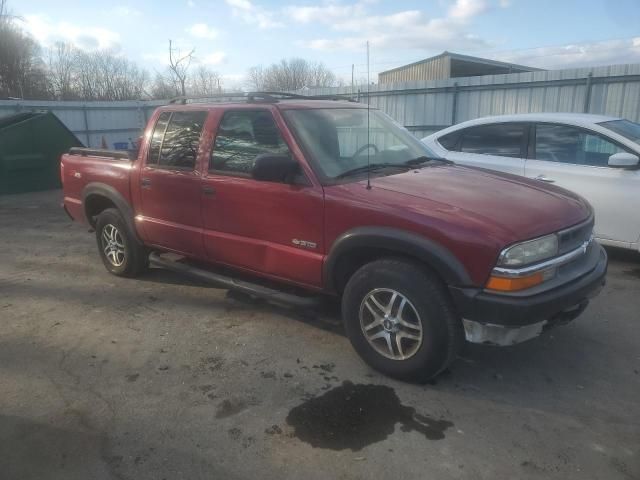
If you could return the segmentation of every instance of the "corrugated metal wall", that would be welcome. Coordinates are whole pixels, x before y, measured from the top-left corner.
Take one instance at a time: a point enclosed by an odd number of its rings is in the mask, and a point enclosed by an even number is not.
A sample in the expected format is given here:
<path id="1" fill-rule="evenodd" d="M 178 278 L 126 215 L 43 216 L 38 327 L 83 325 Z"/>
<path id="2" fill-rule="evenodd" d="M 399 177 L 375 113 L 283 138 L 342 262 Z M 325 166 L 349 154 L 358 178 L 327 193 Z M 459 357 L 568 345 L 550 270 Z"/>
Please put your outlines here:
<path id="1" fill-rule="evenodd" d="M 389 71 L 383 72 L 378 75 L 379 83 L 386 84 L 403 81 L 432 80 L 450 78 L 450 68 L 451 58 L 448 56 L 439 56 L 432 59 L 408 65 Z"/>
<path id="2" fill-rule="evenodd" d="M 492 115 L 535 112 L 583 112 L 623 117 L 640 123 L 640 64 L 623 65 L 471 77 L 430 81 L 400 82 L 370 86 L 371 105 L 384 111 L 413 132 L 416 136 L 421 137 L 450 125 L 474 118 Z M 305 94 L 351 95 L 351 87 L 306 90 Z M 352 94 L 362 101 L 366 102 L 366 86 L 361 86 Z"/>
<path id="3" fill-rule="evenodd" d="M 0 117 L 21 112 L 51 110 L 87 147 L 101 147 L 103 136 L 109 148 L 113 148 L 115 142 L 127 142 L 131 139 L 135 141 L 142 131 L 149 117 L 155 108 L 167 102 L 161 101 L 144 102 L 139 101 L 96 102 L 76 102 L 0 100 Z"/>
<path id="4" fill-rule="evenodd" d="M 474 118 L 491 115 L 534 112 L 584 112 L 620 116 L 640 123 L 640 64 L 534 72 L 425 81 L 400 82 L 370 86 L 371 105 L 384 111 L 419 137 L 423 136 L 455 123 Z M 31 110 L 52 110 L 87 146 L 100 147 L 103 136 L 111 148 L 115 142 L 125 142 L 140 135 L 148 117 L 157 106 L 166 103 L 162 101 L 144 102 L 51 102 L 0 100 L 0 116 Z M 350 87 L 304 90 L 305 95 L 346 95 L 358 97 L 366 103 L 366 85 L 353 91 Z"/>

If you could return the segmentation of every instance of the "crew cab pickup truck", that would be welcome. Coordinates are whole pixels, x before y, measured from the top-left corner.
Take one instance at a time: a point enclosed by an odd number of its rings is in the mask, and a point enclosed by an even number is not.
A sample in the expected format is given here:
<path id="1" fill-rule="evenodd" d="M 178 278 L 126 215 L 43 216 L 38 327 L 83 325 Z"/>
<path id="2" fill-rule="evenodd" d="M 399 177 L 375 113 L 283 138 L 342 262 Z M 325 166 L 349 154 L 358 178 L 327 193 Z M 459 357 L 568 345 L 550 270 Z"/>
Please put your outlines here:
<path id="1" fill-rule="evenodd" d="M 535 337 L 550 327 L 576 318 L 603 286 L 608 263 L 604 249 L 593 240 L 593 210 L 584 199 L 566 190 L 508 174 L 455 165 L 448 161 L 431 158 L 425 146 L 383 113 L 358 103 L 281 94 L 256 93 L 228 101 L 182 99 L 157 109 L 147 125 L 136 159 L 122 153 L 75 148 L 61 159 L 65 209 L 72 219 L 86 223 L 95 231 L 101 260 L 111 274 L 131 277 L 142 274 L 150 263 L 203 278 L 221 287 L 241 290 L 276 301 L 305 305 L 334 296 L 340 298 L 345 330 L 354 348 L 368 364 L 392 377 L 423 382 L 444 370 L 456 357 L 464 341 L 506 346 Z"/>

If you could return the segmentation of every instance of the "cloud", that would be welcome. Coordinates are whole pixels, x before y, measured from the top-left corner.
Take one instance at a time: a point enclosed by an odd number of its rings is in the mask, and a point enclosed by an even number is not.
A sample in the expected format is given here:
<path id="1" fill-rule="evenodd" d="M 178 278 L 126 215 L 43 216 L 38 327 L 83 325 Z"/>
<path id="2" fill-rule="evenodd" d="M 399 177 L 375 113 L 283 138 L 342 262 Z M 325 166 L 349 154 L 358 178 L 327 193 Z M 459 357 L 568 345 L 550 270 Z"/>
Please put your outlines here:
<path id="1" fill-rule="evenodd" d="M 360 0 L 350 4 L 329 2 L 319 6 L 289 6 L 284 9 L 285 15 L 296 23 L 303 24 L 312 22 L 324 24 L 330 29 L 343 35 L 315 39 L 300 43 L 304 46 L 318 50 L 362 50 L 368 40 L 373 48 L 384 49 L 415 49 L 431 51 L 454 49 L 470 50 L 490 46 L 487 41 L 469 32 L 469 25 L 475 17 L 488 11 L 501 0 L 474 0 L 456 0 L 449 5 L 444 16 L 430 18 L 421 10 L 405 10 L 383 15 L 368 14 L 370 0 Z"/>
<path id="2" fill-rule="evenodd" d="M 197 38 L 208 39 L 215 39 L 218 35 L 218 31 L 204 23 L 196 23 L 187 29 L 187 32 L 191 35 Z"/>
<path id="3" fill-rule="evenodd" d="M 191 8 L 193 8 L 197 5 L 196 4 L 193 0 L 188 0 L 187 2 L 187 6 Z"/>
<path id="4" fill-rule="evenodd" d="M 262 7 L 254 4 L 249 0 L 224 0 L 231 7 L 232 13 L 235 17 L 242 19 L 245 23 L 255 25 L 262 29 L 266 29 L 282 27 L 282 23 L 274 19 L 275 13 L 265 9 Z"/>
<path id="5" fill-rule="evenodd" d="M 120 5 L 110 9 L 109 14 L 121 17 L 127 18 L 138 17 L 142 15 L 141 11 L 131 7 Z"/>
<path id="6" fill-rule="evenodd" d="M 222 63 L 226 60 L 226 53 L 221 51 L 217 51 L 206 55 L 202 57 L 197 57 L 198 62 L 207 65 L 218 65 Z"/>
<path id="7" fill-rule="evenodd" d="M 406 10 L 384 15 L 367 15 L 367 2 L 363 1 L 348 5 L 327 4 L 321 7 L 289 7 L 286 11 L 290 18 L 302 23 L 313 20 L 327 25 L 336 32 L 342 32 L 344 36 L 335 38 L 319 38 L 301 44 L 315 50 L 362 50 L 368 40 L 373 48 L 384 49 L 393 49 L 400 48 L 436 51 L 450 49 L 475 49 L 489 46 L 488 42 L 468 32 L 468 26 L 472 18 L 485 12 L 489 7 L 485 0 L 457 0 L 447 11 L 447 15 L 443 17 L 428 18 L 421 10 Z"/>
<path id="8" fill-rule="evenodd" d="M 45 46 L 49 46 L 59 41 L 68 42 L 84 50 L 95 50 L 99 49 L 116 50 L 120 50 L 120 35 L 113 31 L 104 28 L 87 25 L 80 26 L 65 21 L 59 22 L 54 22 L 44 15 L 28 15 L 24 17 L 26 30 L 38 41 Z"/>
<path id="9" fill-rule="evenodd" d="M 454 4 L 449 8 L 448 17 L 456 19 L 467 19 L 478 15 L 487 11 L 489 7 L 485 0 L 456 0 Z"/>
<path id="10" fill-rule="evenodd" d="M 515 51 L 494 53 L 491 58 L 499 60 L 548 69 L 571 68 L 618 64 L 640 63 L 640 37 L 633 38 L 557 46 L 544 47 Z"/>
<path id="11" fill-rule="evenodd" d="M 335 20 L 343 20 L 346 18 L 363 15 L 364 13 L 365 2 L 359 2 L 351 5 L 335 4 L 331 3 L 323 6 L 291 6 L 285 7 L 284 12 L 295 22 L 304 24 L 320 20 L 326 23 Z"/>

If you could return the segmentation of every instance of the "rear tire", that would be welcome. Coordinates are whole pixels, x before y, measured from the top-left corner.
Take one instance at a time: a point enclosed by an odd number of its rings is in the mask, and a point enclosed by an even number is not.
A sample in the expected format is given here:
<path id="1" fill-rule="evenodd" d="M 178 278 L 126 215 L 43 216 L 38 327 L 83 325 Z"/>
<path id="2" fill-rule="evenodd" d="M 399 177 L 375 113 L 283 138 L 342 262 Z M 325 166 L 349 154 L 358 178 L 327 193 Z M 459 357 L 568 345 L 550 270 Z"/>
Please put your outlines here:
<path id="1" fill-rule="evenodd" d="M 114 208 L 110 208 L 102 211 L 98 216 L 96 224 L 96 237 L 100 256 L 105 267 L 109 272 L 117 276 L 130 277 L 138 276 L 148 268 L 148 251 L 143 245 L 139 244 L 133 233 L 129 229 L 120 211 Z"/>
<path id="2" fill-rule="evenodd" d="M 424 382 L 446 369 L 457 357 L 464 340 L 462 324 L 440 279 L 429 270 L 400 259 L 380 259 L 364 265 L 348 281 L 342 299 L 343 320 L 347 334 L 356 351 L 373 368 L 389 376 L 404 380 Z"/>

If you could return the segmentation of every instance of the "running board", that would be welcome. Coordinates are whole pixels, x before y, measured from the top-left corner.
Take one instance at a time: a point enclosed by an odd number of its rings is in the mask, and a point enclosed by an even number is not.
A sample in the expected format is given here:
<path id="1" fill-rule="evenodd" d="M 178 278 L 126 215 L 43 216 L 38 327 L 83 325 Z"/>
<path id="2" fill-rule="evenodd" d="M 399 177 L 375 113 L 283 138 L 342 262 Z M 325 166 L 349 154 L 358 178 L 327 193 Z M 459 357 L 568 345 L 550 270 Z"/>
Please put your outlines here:
<path id="1" fill-rule="evenodd" d="M 149 257 L 150 264 L 160 267 L 179 273 L 196 278 L 221 288 L 242 292 L 246 294 L 266 300 L 300 307 L 309 308 L 317 307 L 320 303 L 318 297 L 305 297 L 277 290 L 261 285 L 237 279 L 185 264 L 175 260 L 164 258 L 158 253 L 152 252 Z"/>

